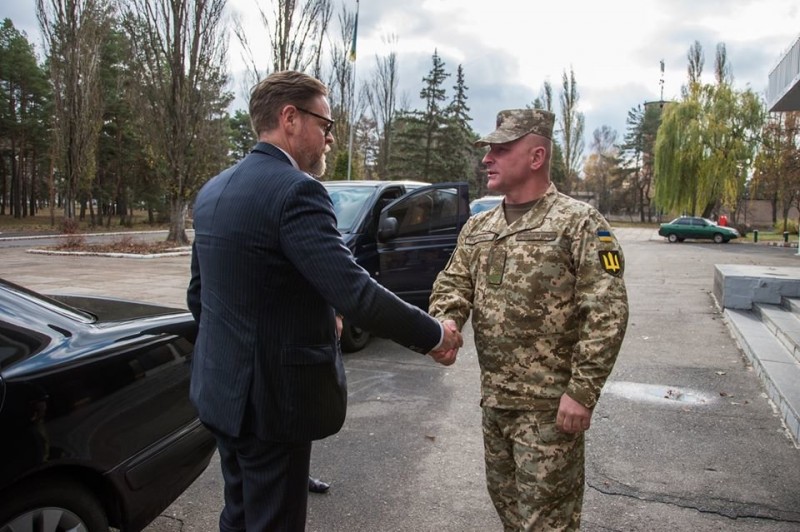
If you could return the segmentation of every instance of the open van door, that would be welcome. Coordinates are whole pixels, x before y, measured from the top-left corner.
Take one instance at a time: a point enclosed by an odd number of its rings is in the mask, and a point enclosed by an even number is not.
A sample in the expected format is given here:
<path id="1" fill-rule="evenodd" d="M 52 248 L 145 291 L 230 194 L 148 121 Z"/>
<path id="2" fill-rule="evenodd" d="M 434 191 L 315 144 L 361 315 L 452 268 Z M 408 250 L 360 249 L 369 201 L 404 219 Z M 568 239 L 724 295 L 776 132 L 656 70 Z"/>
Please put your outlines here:
<path id="1" fill-rule="evenodd" d="M 376 278 L 381 284 L 404 300 L 427 310 L 432 285 L 437 275 L 447 263 L 455 247 L 459 232 L 470 215 L 468 189 L 468 184 L 464 182 L 453 182 L 432 185 L 416 189 L 391 203 L 382 210 L 379 223 L 378 238 L 379 272 Z"/>

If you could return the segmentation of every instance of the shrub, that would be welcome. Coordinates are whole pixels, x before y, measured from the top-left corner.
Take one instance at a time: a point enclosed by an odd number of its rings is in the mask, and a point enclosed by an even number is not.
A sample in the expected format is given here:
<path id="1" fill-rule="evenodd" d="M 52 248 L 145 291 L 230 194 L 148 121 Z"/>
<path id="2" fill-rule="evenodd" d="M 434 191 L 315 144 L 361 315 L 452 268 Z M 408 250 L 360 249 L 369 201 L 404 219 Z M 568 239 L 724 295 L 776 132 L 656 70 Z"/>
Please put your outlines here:
<path id="1" fill-rule="evenodd" d="M 67 235 L 66 237 L 57 248 L 70 250 L 83 248 L 85 241 L 85 236 L 81 233 L 78 221 L 73 218 L 63 218 L 60 223 L 60 229 L 62 234 Z"/>
<path id="2" fill-rule="evenodd" d="M 774 231 L 777 233 L 782 234 L 785 230 L 789 232 L 789 234 L 798 234 L 798 220 L 789 218 L 786 224 L 786 229 L 784 229 L 784 224 L 783 220 L 779 220 L 775 223 L 774 227 Z"/>
<path id="3" fill-rule="evenodd" d="M 80 227 L 78 221 L 73 218 L 63 218 L 60 223 L 60 230 L 62 234 L 66 234 L 71 235 L 76 234 L 80 232 Z"/>
<path id="4" fill-rule="evenodd" d="M 742 237 L 746 237 L 748 233 L 749 233 L 754 229 L 750 225 L 742 223 L 737 223 L 734 227 L 739 233 Z"/>

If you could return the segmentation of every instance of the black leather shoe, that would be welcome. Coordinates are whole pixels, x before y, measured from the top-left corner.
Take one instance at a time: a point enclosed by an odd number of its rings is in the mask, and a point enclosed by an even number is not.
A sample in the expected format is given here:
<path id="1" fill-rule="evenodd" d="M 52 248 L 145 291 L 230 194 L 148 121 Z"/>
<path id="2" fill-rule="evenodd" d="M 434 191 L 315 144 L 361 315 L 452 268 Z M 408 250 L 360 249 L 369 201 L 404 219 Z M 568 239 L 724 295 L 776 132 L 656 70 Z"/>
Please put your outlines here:
<path id="1" fill-rule="evenodd" d="M 319 480 L 309 476 L 308 483 L 308 488 L 310 492 L 315 493 L 325 493 L 330 489 L 330 484 L 326 482 Z"/>

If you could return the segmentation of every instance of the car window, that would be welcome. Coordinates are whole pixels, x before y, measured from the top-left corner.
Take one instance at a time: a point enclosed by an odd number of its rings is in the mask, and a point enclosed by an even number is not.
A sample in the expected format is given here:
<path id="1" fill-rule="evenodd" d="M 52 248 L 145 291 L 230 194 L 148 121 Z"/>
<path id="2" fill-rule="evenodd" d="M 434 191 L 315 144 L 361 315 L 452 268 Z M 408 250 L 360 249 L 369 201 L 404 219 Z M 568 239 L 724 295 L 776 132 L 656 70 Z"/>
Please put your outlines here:
<path id="1" fill-rule="evenodd" d="M 397 237 L 403 237 L 416 236 L 445 231 L 450 231 L 456 228 L 459 220 L 459 210 L 460 196 L 456 187 L 432 189 L 404 200 L 395 205 L 387 212 L 387 216 L 395 218 L 398 224 Z M 467 212 L 468 206 L 465 202 L 461 212 Z"/>
<path id="2" fill-rule="evenodd" d="M 671 224 L 676 225 L 690 225 L 690 223 L 691 223 L 689 219 L 680 218 L 672 221 Z"/>
<path id="3" fill-rule="evenodd" d="M 369 197 L 371 197 L 375 190 L 375 186 L 355 186 L 351 187 L 333 187 L 328 190 L 334 209 L 337 219 L 337 229 L 343 233 L 351 232 L 357 222 L 357 217 Z"/>
<path id="4" fill-rule="evenodd" d="M 404 201 L 389 210 L 389 216 L 396 218 L 398 223 L 398 228 L 397 237 L 404 237 L 424 234 L 429 231 L 431 217 L 433 209 L 433 199 L 430 193 L 416 195 L 408 201 Z"/>
<path id="5" fill-rule="evenodd" d="M 27 332 L 0 322 L 0 370 L 39 351 L 45 344 L 46 340 L 39 335 Z"/>

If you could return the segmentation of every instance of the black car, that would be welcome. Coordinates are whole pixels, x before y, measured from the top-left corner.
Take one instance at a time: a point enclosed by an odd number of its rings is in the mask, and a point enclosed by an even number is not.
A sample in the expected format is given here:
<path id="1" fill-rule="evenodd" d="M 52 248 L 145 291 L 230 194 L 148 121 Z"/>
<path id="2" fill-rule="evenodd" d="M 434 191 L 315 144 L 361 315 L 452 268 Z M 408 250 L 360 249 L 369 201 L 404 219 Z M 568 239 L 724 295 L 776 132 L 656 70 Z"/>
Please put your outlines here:
<path id="1" fill-rule="evenodd" d="M 415 181 L 329 181 L 323 183 L 331 197 L 337 217 L 338 228 L 357 263 L 366 269 L 375 279 L 402 299 L 423 309 L 427 309 L 432 286 L 437 274 L 443 269 L 454 249 L 459 231 L 470 215 L 467 182 L 432 184 Z M 342 337 L 343 351 L 355 351 L 365 347 L 371 335 L 354 324 L 345 322 Z"/>
<path id="2" fill-rule="evenodd" d="M 200 423 L 188 398 L 189 373 L 196 327 L 191 315 L 184 310 L 106 298 L 66 296 L 47 297 L 0 279 L 0 482 L 0 531 L 107 531 L 110 525 L 124 531 L 140 531 L 167 507 L 205 470 L 216 447 L 212 436 Z"/>

